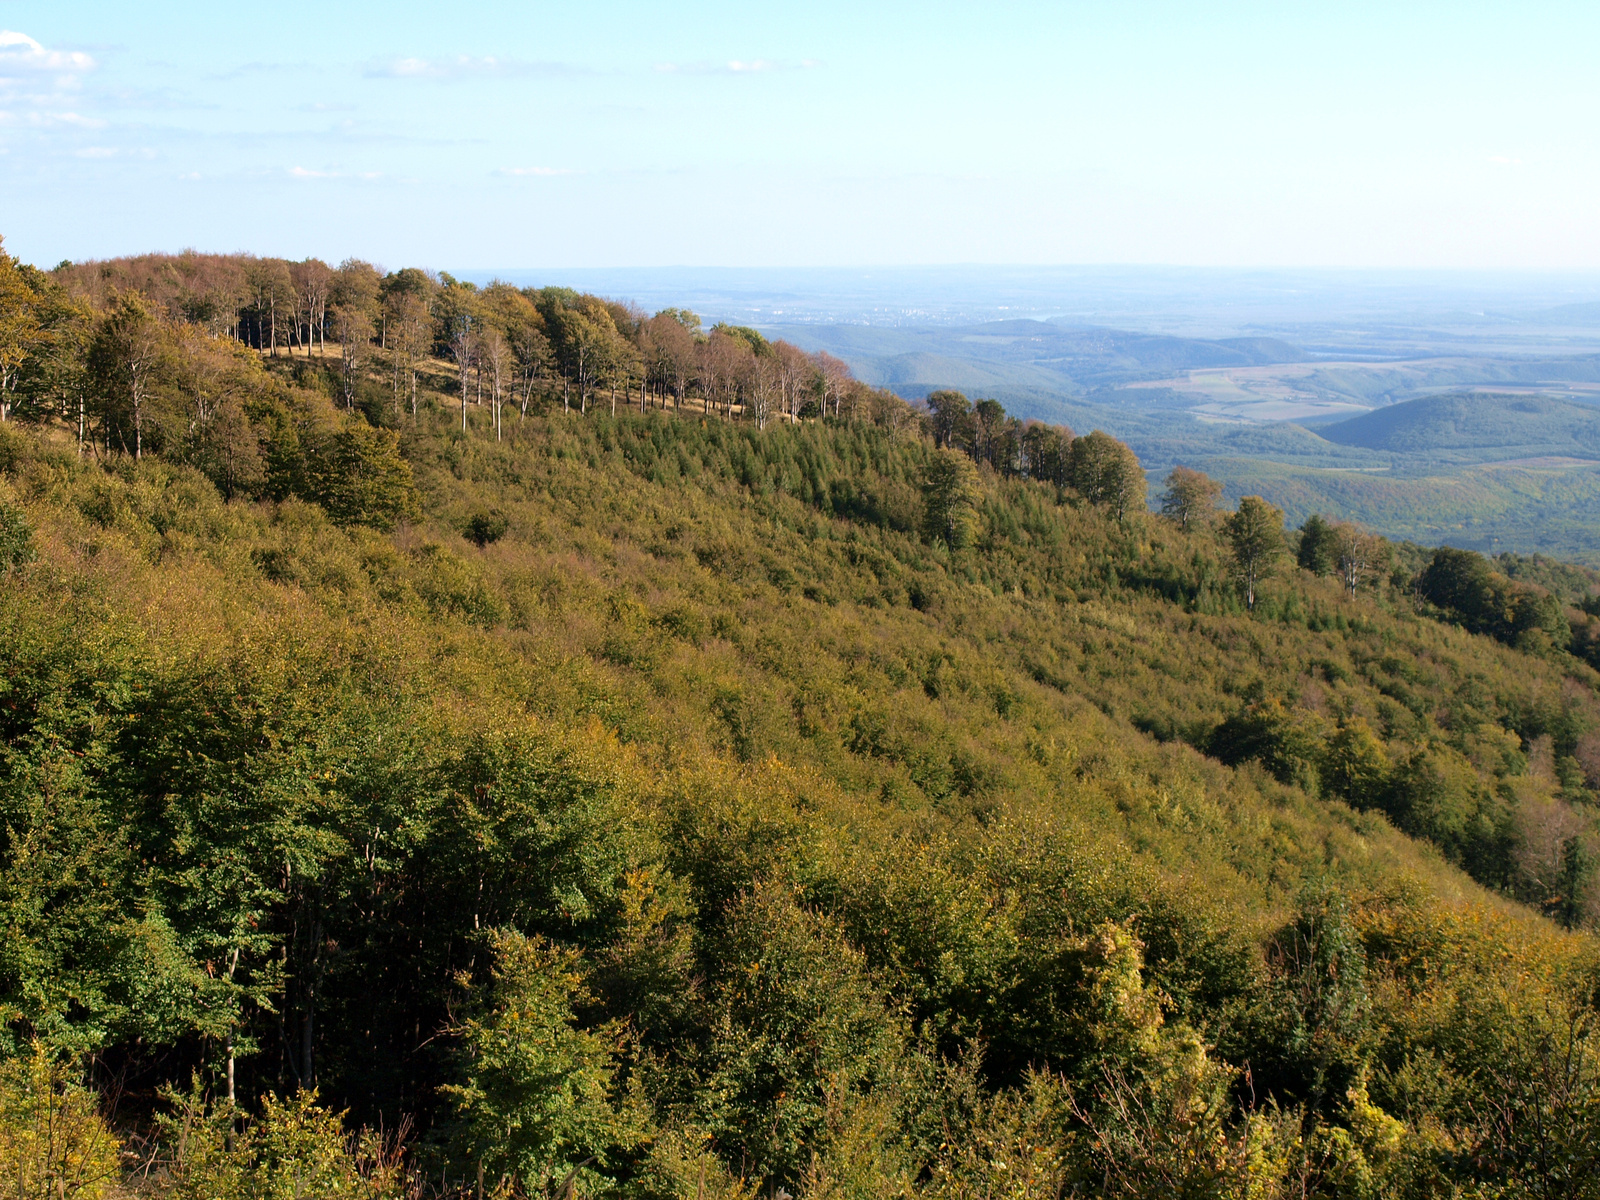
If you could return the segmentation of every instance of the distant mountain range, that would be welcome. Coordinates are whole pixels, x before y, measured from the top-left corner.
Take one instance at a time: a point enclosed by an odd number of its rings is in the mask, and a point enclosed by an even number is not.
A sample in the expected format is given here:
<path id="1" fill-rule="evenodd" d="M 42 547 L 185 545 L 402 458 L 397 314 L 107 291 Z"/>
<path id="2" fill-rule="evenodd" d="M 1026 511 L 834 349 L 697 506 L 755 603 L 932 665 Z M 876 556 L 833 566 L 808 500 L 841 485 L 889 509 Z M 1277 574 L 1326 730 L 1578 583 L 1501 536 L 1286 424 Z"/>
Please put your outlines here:
<path id="1" fill-rule="evenodd" d="M 1075 395 L 1089 388 L 1159 378 L 1189 369 L 1245 367 L 1310 361 L 1311 355 L 1289 342 L 1269 337 L 1195 339 L 1024 319 L 954 327 L 884 327 L 860 325 L 790 327 L 775 331 L 809 350 L 824 350 L 848 361 L 859 378 L 913 399 L 945 386 L 974 390 L 1035 389 Z"/>
<path id="2" fill-rule="evenodd" d="M 1229 402 L 1290 398 L 1305 402 L 1297 408 L 1269 405 L 1260 410 L 1266 419 L 1301 418 L 1320 405 L 1377 407 L 1445 390 L 1589 387 L 1600 382 L 1600 356 L 1593 354 L 1428 354 L 1403 360 L 1381 355 L 1329 355 L 1278 337 L 1190 338 L 1054 321 L 1015 319 L 964 326 L 795 325 L 763 327 L 772 336 L 785 338 L 809 350 L 824 350 L 846 361 L 860 379 L 914 400 L 945 387 L 998 399 L 1016 414 L 1057 421 L 1059 408 L 1090 403 L 1124 410 L 1225 409 L 1227 414 L 1254 420 L 1256 410 Z M 1174 387 L 1150 386 L 1170 379 Z"/>
<path id="3" fill-rule="evenodd" d="M 1530 320 L 1540 321 L 1555 325 L 1584 326 L 1600 325 L 1600 302 L 1570 304 L 1554 307 L 1535 314 Z"/>

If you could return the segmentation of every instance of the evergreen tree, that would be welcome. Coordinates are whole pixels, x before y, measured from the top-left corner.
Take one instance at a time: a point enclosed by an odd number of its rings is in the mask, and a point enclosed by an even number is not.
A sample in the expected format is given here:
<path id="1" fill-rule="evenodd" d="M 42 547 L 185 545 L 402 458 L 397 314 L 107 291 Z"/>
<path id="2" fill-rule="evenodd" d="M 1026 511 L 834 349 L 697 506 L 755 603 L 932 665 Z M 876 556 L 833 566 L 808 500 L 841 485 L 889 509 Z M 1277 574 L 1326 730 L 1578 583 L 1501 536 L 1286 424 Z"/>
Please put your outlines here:
<path id="1" fill-rule="evenodd" d="M 413 484 L 411 467 L 400 454 L 396 433 L 353 422 L 343 426 L 318 450 L 311 465 L 310 495 L 327 510 L 333 521 L 344 525 L 363 524 L 386 530 L 417 516 L 420 511 Z"/>
<path id="2" fill-rule="evenodd" d="M 1301 527 L 1296 557 L 1299 567 L 1321 576 L 1332 574 L 1336 567 L 1336 528 L 1317 514 L 1312 514 Z"/>

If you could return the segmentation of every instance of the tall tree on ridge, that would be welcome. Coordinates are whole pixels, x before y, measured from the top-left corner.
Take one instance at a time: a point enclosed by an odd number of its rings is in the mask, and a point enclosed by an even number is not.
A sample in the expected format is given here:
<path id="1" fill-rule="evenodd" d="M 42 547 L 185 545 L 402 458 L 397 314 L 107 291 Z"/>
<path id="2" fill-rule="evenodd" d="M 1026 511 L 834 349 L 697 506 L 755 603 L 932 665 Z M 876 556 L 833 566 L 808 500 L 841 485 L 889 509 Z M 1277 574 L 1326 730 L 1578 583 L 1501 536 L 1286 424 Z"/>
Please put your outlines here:
<path id="1" fill-rule="evenodd" d="M 261 334 L 266 333 L 266 348 L 270 356 L 276 357 L 278 343 L 278 317 L 281 310 L 287 320 L 294 303 L 295 291 L 287 263 L 279 259 L 260 259 L 252 263 L 246 276 L 253 304 L 256 333 L 256 349 L 263 349 Z"/>
<path id="2" fill-rule="evenodd" d="M 417 367 L 430 350 L 432 339 L 432 321 L 426 302 L 414 293 L 403 292 L 392 295 L 386 306 L 385 324 L 389 332 L 395 369 L 395 387 L 396 411 L 398 415 L 400 394 L 409 385 L 411 415 L 415 418 L 417 414 Z"/>
<path id="3" fill-rule="evenodd" d="M 1253 611 L 1258 581 L 1271 569 L 1274 561 L 1283 549 L 1283 512 L 1259 496 L 1245 496 L 1240 501 L 1237 511 L 1224 521 L 1224 532 L 1230 545 L 1237 574 L 1245 589 L 1248 610 Z"/>
<path id="4" fill-rule="evenodd" d="M 495 324 L 485 323 L 479 338 L 479 360 L 489 375 L 492 406 L 492 412 L 496 441 L 500 441 L 502 437 L 502 401 L 512 359 L 511 353 L 505 335 Z"/>
<path id="5" fill-rule="evenodd" d="M 1108 507 L 1120 523 L 1131 509 L 1144 503 L 1148 483 L 1142 468 L 1130 447 L 1102 431 L 1096 430 L 1072 442 L 1070 453 L 1071 484 L 1088 502 Z"/>
<path id="6" fill-rule="evenodd" d="M 161 325 L 140 295 L 130 292 L 121 297 L 117 305 L 101 319 L 90 349 L 89 360 L 96 391 L 107 414 L 120 429 L 126 446 L 126 422 L 131 422 L 134 460 L 142 460 L 145 423 L 163 343 Z"/>
<path id="7" fill-rule="evenodd" d="M 1001 466 L 996 460 L 998 444 L 1002 436 L 1006 416 L 1005 409 L 998 401 L 991 399 L 982 399 L 973 404 L 972 415 L 973 443 L 972 454 L 975 461 L 989 464 L 998 470 Z"/>
<path id="8" fill-rule="evenodd" d="M 377 331 L 381 280 L 375 268 L 361 260 L 346 259 L 334 273 L 328 293 L 331 320 L 340 350 L 345 407 L 354 406 L 356 380 Z"/>
<path id="9" fill-rule="evenodd" d="M 40 332 L 36 310 L 38 298 L 16 263 L 5 251 L 0 239 L 0 422 L 8 421 L 14 404 L 14 396 L 22 364 L 34 351 Z"/>
<path id="10" fill-rule="evenodd" d="M 971 419 L 971 406 L 966 396 L 958 391 L 946 389 L 932 391 L 926 398 L 931 428 L 936 446 L 942 449 L 959 447 L 965 439 L 965 431 Z"/>
<path id="11" fill-rule="evenodd" d="M 1166 489 L 1162 499 L 1161 512 L 1184 530 L 1205 524 L 1212 519 L 1222 492 L 1222 485 L 1199 471 L 1183 466 L 1175 466 L 1165 479 Z"/>
<path id="12" fill-rule="evenodd" d="M 654 366 L 663 388 L 673 396 L 675 407 L 681 407 L 694 375 L 696 359 L 696 332 L 700 326 L 700 319 L 694 314 L 676 309 L 667 309 L 657 314 L 648 323 Z"/>
<path id="13" fill-rule="evenodd" d="M 785 420 L 792 421 L 798 419 L 800 396 L 811 378 L 818 372 L 812 358 L 798 347 L 785 340 L 780 340 L 774 344 L 778 364 L 777 379 L 780 395 L 780 411 Z"/>
<path id="14" fill-rule="evenodd" d="M 310 258 L 289 267 L 290 275 L 295 288 L 296 316 L 296 333 L 303 329 L 306 354 L 310 357 L 313 343 L 317 343 L 320 351 L 325 351 L 325 331 L 329 296 L 334 280 L 334 271 L 320 259 Z"/>
<path id="15" fill-rule="evenodd" d="M 1388 544 L 1382 539 L 1349 522 L 1340 522 L 1333 527 L 1332 547 L 1334 564 L 1348 595 L 1353 598 L 1361 583 L 1370 573 L 1379 570 L 1388 557 Z"/>
<path id="16" fill-rule="evenodd" d="M 850 368 L 844 361 L 825 352 L 818 352 L 816 360 L 823 379 L 822 398 L 822 414 L 826 417 L 829 401 L 833 401 L 835 418 L 839 417 L 839 406 L 846 389 L 853 378 Z"/>

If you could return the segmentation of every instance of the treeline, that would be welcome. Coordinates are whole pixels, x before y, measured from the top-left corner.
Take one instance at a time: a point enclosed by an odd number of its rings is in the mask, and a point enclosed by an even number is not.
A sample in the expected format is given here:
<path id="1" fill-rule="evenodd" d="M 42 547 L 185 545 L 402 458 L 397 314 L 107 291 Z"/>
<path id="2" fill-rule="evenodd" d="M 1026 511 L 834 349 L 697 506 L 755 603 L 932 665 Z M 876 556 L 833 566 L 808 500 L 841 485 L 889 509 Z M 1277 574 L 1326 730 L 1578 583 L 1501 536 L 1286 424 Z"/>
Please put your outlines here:
<path id="1" fill-rule="evenodd" d="M 47 273 L 18 264 L 0 251 L 0 282 L 7 314 L 0 417 L 56 414 L 79 423 L 82 438 L 141 456 L 146 425 L 163 392 L 191 392 L 198 341 L 246 346 L 269 357 L 316 358 L 331 369 L 343 407 L 380 415 L 367 381 L 373 371 L 388 379 L 388 410 L 416 415 L 420 374 L 442 365 L 451 371 L 465 429 L 468 406 L 487 411 L 495 437 L 503 436 L 504 408 L 512 405 L 520 418 L 555 401 L 586 414 L 591 405 L 684 408 L 766 423 L 823 416 L 873 420 L 896 428 L 911 418 L 899 398 L 856 382 L 842 362 L 824 353 L 812 354 L 743 326 L 719 325 L 706 331 L 694 313 L 674 308 L 649 316 L 628 305 L 558 287 L 520 289 L 498 281 L 485 287 L 413 267 L 384 274 L 366 262 L 327 263 L 191 253 L 61 265 Z M 230 402 L 225 387 L 214 401 L 219 411 Z"/>

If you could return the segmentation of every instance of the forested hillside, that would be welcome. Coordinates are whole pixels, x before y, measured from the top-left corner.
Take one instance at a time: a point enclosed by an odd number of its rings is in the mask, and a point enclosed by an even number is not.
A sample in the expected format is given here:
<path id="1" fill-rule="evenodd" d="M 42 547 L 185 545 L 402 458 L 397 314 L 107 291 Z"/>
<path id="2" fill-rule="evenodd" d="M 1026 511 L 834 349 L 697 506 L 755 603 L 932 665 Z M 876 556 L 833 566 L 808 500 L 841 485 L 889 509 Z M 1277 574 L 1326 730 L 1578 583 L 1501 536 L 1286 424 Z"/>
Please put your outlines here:
<path id="1" fill-rule="evenodd" d="M 1600 449 L 1600 414 L 1593 406 L 1540 396 L 1477 394 L 1438 395 L 1389 406 L 1320 429 L 1321 436 L 1332 442 L 1405 455 L 1424 456 L 1436 462 L 1455 460 L 1471 462 L 1499 458 L 1574 455 L 1591 459 Z"/>
<path id="2" fill-rule="evenodd" d="M 34 269 L 0 262 L 6 420 L 0 427 L 0 1005 L 0 1160 L 22 1196 L 506 1196 L 1590 1196 L 1600 1188 L 1593 818 L 1600 787 L 1600 610 L 1592 575 L 1551 562 L 1426 551 L 1318 519 L 1294 532 L 1257 496 L 1226 512 L 1203 474 L 1174 470 L 1154 514 L 1137 459 L 1113 438 L 1014 421 L 999 404 L 939 391 L 919 410 L 761 335 L 551 289 L 473 288 L 422 273 L 190 256 Z"/>

